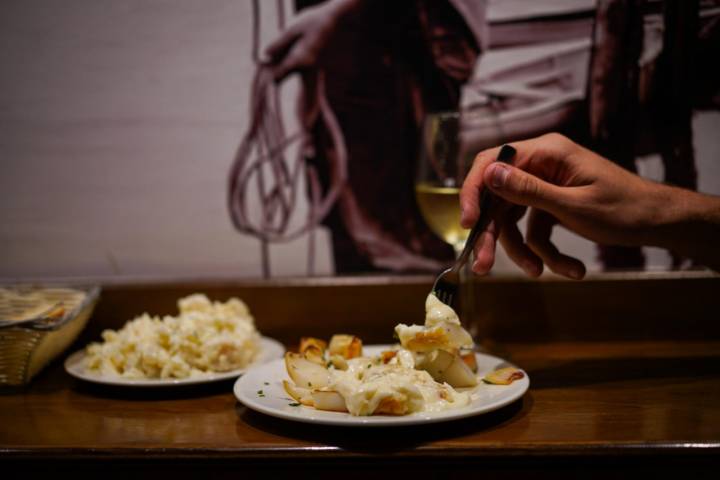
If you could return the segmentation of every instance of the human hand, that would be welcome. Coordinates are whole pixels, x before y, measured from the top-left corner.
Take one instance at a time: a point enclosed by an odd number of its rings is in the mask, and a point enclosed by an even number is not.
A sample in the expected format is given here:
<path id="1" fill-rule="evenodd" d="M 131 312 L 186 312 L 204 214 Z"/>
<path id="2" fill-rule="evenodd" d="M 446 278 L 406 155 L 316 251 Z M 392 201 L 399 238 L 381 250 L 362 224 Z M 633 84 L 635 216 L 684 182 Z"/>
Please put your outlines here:
<path id="1" fill-rule="evenodd" d="M 675 206 L 672 201 L 676 189 L 642 179 L 589 150 L 558 134 L 550 134 L 513 144 L 518 152 L 511 166 L 495 161 L 499 148 L 488 149 L 477 155 L 460 193 L 463 227 L 470 228 L 477 220 L 479 213 L 479 194 L 486 187 L 509 203 L 497 209 L 490 224 L 475 245 L 473 271 L 479 274 L 487 273 L 494 263 L 495 245 L 498 238 L 510 258 L 530 276 L 540 276 L 545 265 L 554 272 L 575 279 L 583 278 L 586 267 L 581 261 L 560 252 L 549 238 L 556 223 L 597 243 L 621 245 L 653 245 L 659 243 L 656 237 Z M 524 214 L 530 206 L 525 239 L 517 226 L 517 222 Z"/>
<path id="2" fill-rule="evenodd" d="M 328 0 L 327 2 L 303 10 L 289 27 L 282 32 L 280 36 L 266 48 L 265 53 L 270 59 L 269 63 L 273 66 L 273 74 L 276 81 L 280 82 L 291 73 L 315 66 L 320 62 L 322 52 L 330 40 L 342 17 L 356 7 L 359 0 Z"/>

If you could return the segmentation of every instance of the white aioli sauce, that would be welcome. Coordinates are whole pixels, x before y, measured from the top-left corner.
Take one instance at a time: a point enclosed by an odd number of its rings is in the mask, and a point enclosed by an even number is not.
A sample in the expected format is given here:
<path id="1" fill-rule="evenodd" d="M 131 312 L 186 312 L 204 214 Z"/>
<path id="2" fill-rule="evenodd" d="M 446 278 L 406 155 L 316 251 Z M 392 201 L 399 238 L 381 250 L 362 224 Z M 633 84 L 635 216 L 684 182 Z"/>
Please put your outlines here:
<path id="1" fill-rule="evenodd" d="M 458 392 L 449 385 L 436 382 L 425 370 L 415 370 L 416 354 L 440 348 L 456 352 L 460 347 L 473 347 L 472 336 L 461 326 L 459 318 L 453 309 L 439 301 L 435 295 L 431 294 L 426 299 L 426 314 L 424 326 L 415 325 L 409 326 L 401 324 L 395 328 L 403 348 L 399 349 L 394 358 L 385 364 L 376 359 L 360 358 L 349 360 L 347 370 L 333 370 L 329 388 L 338 392 L 345 400 L 348 411 L 353 415 L 371 415 L 388 402 L 405 410 L 403 414 L 417 412 L 434 412 L 457 408 L 467 405 L 470 399 L 469 394 Z"/>
<path id="2" fill-rule="evenodd" d="M 463 328 L 457 315 L 451 307 L 441 302 L 432 292 L 427 298 L 425 306 L 426 314 L 424 326 L 399 324 L 394 328 L 402 347 L 415 352 L 427 352 L 438 349 L 454 352 L 461 348 L 473 348 L 473 340 L 469 333 Z"/>
<path id="3" fill-rule="evenodd" d="M 469 402 L 468 394 L 458 392 L 448 385 L 435 382 L 427 372 L 414 369 L 412 365 L 407 365 L 407 358 L 412 359 L 412 353 L 402 349 L 390 364 L 375 363 L 370 358 L 357 358 L 349 361 L 347 371 L 333 371 L 330 389 L 337 391 L 345 400 L 349 412 L 353 415 L 372 415 L 384 402 L 399 406 L 404 412 L 399 414 L 442 411 L 463 406 Z"/>

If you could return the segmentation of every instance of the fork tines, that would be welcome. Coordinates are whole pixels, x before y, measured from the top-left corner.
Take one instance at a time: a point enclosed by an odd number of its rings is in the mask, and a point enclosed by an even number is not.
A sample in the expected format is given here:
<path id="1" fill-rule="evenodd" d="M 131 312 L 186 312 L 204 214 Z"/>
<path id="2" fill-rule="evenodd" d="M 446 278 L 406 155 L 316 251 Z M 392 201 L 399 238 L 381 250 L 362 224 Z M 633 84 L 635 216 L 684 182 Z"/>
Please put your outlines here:
<path id="1" fill-rule="evenodd" d="M 458 275 L 450 268 L 441 273 L 437 278 L 433 287 L 433 292 L 438 299 L 443 303 L 451 306 L 458 287 L 458 279 L 450 278 Z"/>

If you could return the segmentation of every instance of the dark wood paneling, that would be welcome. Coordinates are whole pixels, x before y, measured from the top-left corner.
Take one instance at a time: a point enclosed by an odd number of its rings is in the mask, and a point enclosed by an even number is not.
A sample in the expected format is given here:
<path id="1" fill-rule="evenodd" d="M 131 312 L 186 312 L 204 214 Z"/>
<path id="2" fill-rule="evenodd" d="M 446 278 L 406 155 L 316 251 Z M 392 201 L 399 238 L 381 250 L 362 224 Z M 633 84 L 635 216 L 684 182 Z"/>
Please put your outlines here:
<path id="1" fill-rule="evenodd" d="M 515 280 L 478 282 L 475 296 L 479 337 L 499 341 L 603 340 L 612 339 L 720 339 L 720 277 L 716 275 L 628 275 L 599 275 L 580 282 L 557 280 L 535 281 Z"/>
<path id="2" fill-rule="evenodd" d="M 536 281 L 518 277 L 477 279 L 475 287 L 475 318 L 462 320 L 476 327 L 481 341 L 521 341 L 643 339 L 720 339 L 720 276 L 700 273 L 686 274 L 631 274 L 597 275 L 580 282 L 551 278 Z M 237 295 L 248 304 L 261 331 L 284 342 L 294 343 L 302 335 L 330 336 L 334 333 L 345 332 L 361 335 L 368 343 L 392 342 L 392 328 L 398 323 L 422 323 L 424 316 L 424 300 L 434 279 L 426 276 L 411 277 L 353 277 L 211 283 L 207 282 L 157 283 L 106 286 L 90 325 L 81 340 L 96 339 L 103 328 L 116 328 L 140 313 L 172 314 L 177 311 L 177 298 L 196 292 L 202 292 L 219 301 Z"/>

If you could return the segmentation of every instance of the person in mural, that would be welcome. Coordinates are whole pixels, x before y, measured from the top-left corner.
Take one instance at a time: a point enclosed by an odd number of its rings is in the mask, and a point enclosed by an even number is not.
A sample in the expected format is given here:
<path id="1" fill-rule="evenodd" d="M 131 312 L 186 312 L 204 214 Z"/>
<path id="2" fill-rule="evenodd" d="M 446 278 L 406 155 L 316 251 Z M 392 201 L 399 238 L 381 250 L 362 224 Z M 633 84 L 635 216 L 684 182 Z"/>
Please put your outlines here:
<path id="1" fill-rule="evenodd" d="M 452 259 L 453 251 L 427 229 L 416 207 L 413 189 L 414 167 L 418 154 L 419 126 L 425 113 L 458 108 L 461 87 L 468 81 L 482 51 L 488 49 L 485 0 L 402 0 L 384 3 L 371 0 L 295 0 L 299 15 L 267 48 L 267 62 L 277 82 L 282 82 L 292 73 L 301 73 L 304 97 L 300 108 L 309 137 L 304 156 L 319 173 L 326 192 L 333 183 L 331 161 L 336 155 L 336 135 L 323 123 L 312 119 L 318 109 L 317 87 L 320 83 L 337 118 L 347 149 L 347 183 L 323 222 L 331 229 L 336 270 L 341 273 L 377 270 L 400 271 L 435 271 Z M 664 31 L 662 45 L 647 45 L 648 51 L 660 52 L 656 63 L 649 62 L 640 72 L 644 51 L 645 11 L 639 1 L 601 0 L 595 6 L 592 51 L 584 116 L 564 125 L 543 125 L 541 131 L 560 130 L 633 173 L 638 153 L 660 152 L 665 168 L 665 181 L 691 190 L 698 186 L 691 142 L 691 93 L 696 91 L 691 65 L 685 65 L 694 55 L 698 11 L 697 2 L 663 2 Z M 644 268 L 645 259 L 638 245 L 599 244 L 599 258 L 605 270 Z M 638 135 L 641 113 L 653 120 L 652 135 Z M 681 267 L 684 257 L 673 253 L 673 267 Z M 717 78 L 704 72 L 697 79 Z M 523 139 L 535 133 L 514 136 Z"/>
<path id="2" fill-rule="evenodd" d="M 436 271 L 453 259 L 453 250 L 426 227 L 416 206 L 413 188 L 421 122 L 427 112 L 450 110 L 458 108 L 461 87 L 470 77 L 480 52 L 485 1 L 456 1 L 410 0 L 387 2 L 367 0 L 296 0 L 296 7 L 300 12 L 294 22 L 269 44 L 266 53 L 276 81 L 281 82 L 293 73 L 301 73 L 304 97 L 301 102 L 301 117 L 310 118 L 317 107 L 314 95 L 320 74 L 325 95 L 338 121 L 347 151 L 347 183 L 323 223 L 331 229 L 336 272 L 341 273 L 381 270 L 400 272 Z M 327 159 L 334 154 L 331 134 L 321 122 L 309 125 L 305 123 L 312 140 L 305 146 L 306 158 L 315 166 L 326 189 L 331 180 Z"/>
<path id="3" fill-rule="evenodd" d="M 487 150 L 478 154 L 461 190 L 462 225 L 470 228 L 479 216 L 478 199 L 482 189 L 487 188 L 509 202 L 495 212 L 495 218 L 475 244 L 473 271 L 485 275 L 494 263 L 496 241 L 500 241 L 510 258 L 529 275 L 535 277 L 542 273 L 544 264 L 555 273 L 574 279 L 581 279 L 585 273 L 585 266 L 581 261 L 560 252 L 550 239 L 553 227 L 557 224 L 598 243 L 632 246 L 658 246 L 692 259 L 715 270 L 720 270 L 720 198 L 644 179 L 558 134 L 549 134 L 536 138 L 511 144 L 518 150 L 512 167 L 495 161 L 499 148 Z M 525 238 L 520 232 L 516 223 L 530 208 Z"/>

